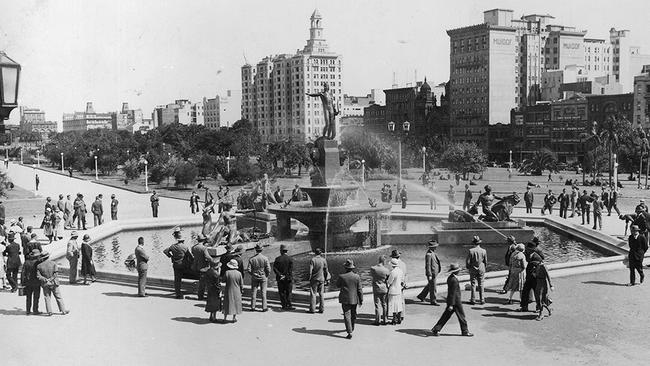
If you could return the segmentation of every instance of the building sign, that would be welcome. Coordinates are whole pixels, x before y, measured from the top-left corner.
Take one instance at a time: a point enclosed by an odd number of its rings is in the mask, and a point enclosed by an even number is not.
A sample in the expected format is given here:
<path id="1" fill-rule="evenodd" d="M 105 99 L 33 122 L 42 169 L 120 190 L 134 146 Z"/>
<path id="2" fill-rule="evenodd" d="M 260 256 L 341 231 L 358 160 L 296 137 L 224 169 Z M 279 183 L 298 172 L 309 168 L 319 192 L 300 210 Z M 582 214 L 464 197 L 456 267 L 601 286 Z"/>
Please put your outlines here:
<path id="1" fill-rule="evenodd" d="M 579 49 L 581 45 L 580 43 L 564 43 L 563 46 L 564 49 Z"/>
<path id="2" fill-rule="evenodd" d="M 506 38 L 495 38 L 494 40 L 493 38 L 493 43 L 497 45 L 511 45 L 512 39 Z"/>

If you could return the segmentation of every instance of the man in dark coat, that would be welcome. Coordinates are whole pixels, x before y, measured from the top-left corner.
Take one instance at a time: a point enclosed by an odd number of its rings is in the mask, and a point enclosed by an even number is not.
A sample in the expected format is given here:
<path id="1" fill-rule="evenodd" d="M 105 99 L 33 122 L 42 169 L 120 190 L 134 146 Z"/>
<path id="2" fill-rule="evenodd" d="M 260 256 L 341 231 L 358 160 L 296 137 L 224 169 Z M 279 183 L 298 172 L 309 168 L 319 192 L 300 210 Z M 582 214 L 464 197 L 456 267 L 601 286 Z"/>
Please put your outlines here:
<path id="1" fill-rule="evenodd" d="M 151 206 L 152 210 L 152 214 L 154 218 L 157 218 L 158 216 L 159 198 L 155 189 L 150 197 Z"/>
<path id="2" fill-rule="evenodd" d="M 75 215 L 77 219 L 77 229 L 82 230 L 80 229 L 86 230 L 86 215 L 85 217 L 87 211 L 85 202 L 83 200 L 83 194 L 78 193 L 73 205 L 75 211 Z"/>
<path id="3" fill-rule="evenodd" d="M 292 282 L 293 260 L 288 254 L 288 250 L 286 244 L 281 244 L 280 250 L 281 255 L 274 260 L 273 268 L 276 278 L 282 309 L 287 310 L 294 310 L 291 299 L 292 293 Z"/>
<path id="4" fill-rule="evenodd" d="M 144 248 L 144 238 L 139 236 L 138 240 L 138 244 L 135 250 L 136 263 L 136 267 L 138 272 L 138 297 L 146 297 L 146 286 L 148 266 L 149 256 L 146 252 Z"/>
<path id="5" fill-rule="evenodd" d="M 389 258 L 385 255 L 379 256 L 378 264 L 370 268 L 370 272 L 372 279 L 373 294 L 375 313 L 375 318 L 374 325 L 380 325 L 380 322 L 385 325 L 388 315 L 388 308 L 387 304 L 388 288 L 387 280 L 391 271 L 385 266 Z"/>
<path id="6" fill-rule="evenodd" d="M 198 300 L 204 300 L 206 285 L 205 278 L 205 274 L 210 267 L 210 263 L 213 261 L 205 246 L 206 236 L 200 233 L 197 237 L 197 243 L 190 249 L 193 257 L 192 268 L 191 268 L 193 272 L 198 273 L 199 277 L 197 294 Z"/>
<path id="7" fill-rule="evenodd" d="M 567 219 L 567 213 L 570 203 L 570 196 L 566 193 L 566 189 L 563 189 L 561 194 L 558 197 L 558 201 L 560 206 L 559 211 L 560 209 L 559 216 L 563 218 Z"/>
<path id="8" fill-rule="evenodd" d="M 95 201 L 92 203 L 91 207 L 91 211 L 93 214 L 94 227 L 102 224 L 103 212 L 103 207 L 102 202 L 100 196 L 97 196 Z"/>
<path id="9" fill-rule="evenodd" d="M 41 253 L 39 249 L 34 249 L 28 254 L 21 273 L 21 283 L 24 288 L 26 299 L 26 314 L 28 315 L 32 314 L 38 315 L 40 314 L 39 307 L 39 302 L 41 289 L 41 285 L 37 275 L 37 265 L 38 265 Z"/>
<path id="10" fill-rule="evenodd" d="M 83 284 L 86 285 L 88 284 L 87 277 L 91 277 L 91 282 L 96 282 L 95 274 L 95 270 L 93 258 L 93 252 L 92 248 L 89 244 L 91 239 L 89 235 L 85 234 L 82 241 L 81 248 L 81 274 L 84 278 Z"/>
<path id="11" fill-rule="evenodd" d="M 471 190 L 469 189 L 469 185 L 467 184 L 465 184 L 465 190 L 463 204 L 463 209 L 464 211 L 468 211 L 469 210 L 471 206 L 471 202 L 473 198 Z"/>
<path id="12" fill-rule="evenodd" d="M 536 268 L 535 264 L 531 263 L 533 258 L 533 253 L 540 257 L 540 261 L 544 259 L 544 256 L 542 252 L 538 247 L 539 243 L 539 239 L 535 236 L 532 241 L 527 244 L 524 253 L 526 260 L 527 264 L 526 271 L 526 277 L 523 288 L 521 292 L 521 301 L 520 305 L 521 307 L 519 311 L 524 312 L 528 312 L 528 306 L 530 297 L 530 293 L 536 286 L 536 279 L 533 274 L 535 273 Z"/>
<path id="13" fill-rule="evenodd" d="M 337 286 L 340 290 L 339 297 L 339 303 L 341 303 L 347 335 L 346 338 L 351 339 L 355 326 L 357 311 L 357 305 L 361 306 L 363 302 L 363 294 L 362 287 L 359 275 L 353 272 L 354 267 L 355 269 L 354 263 L 351 259 L 347 259 L 344 265 L 346 272 L 339 275 L 337 282 Z"/>
<path id="14" fill-rule="evenodd" d="M 543 216 L 544 215 L 546 210 L 550 211 L 549 212 L 549 215 L 552 215 L 553 209 L 554 204 L 557 202 L 557 199 L 553 193 L 552 190 L 549 189 L 548 193 L 545 195 L 544 200 L 544 205 L 541 212 Z"/>
<path id="15" fill-rule="evenodd" d="M 18 272 L 21 265 L 22 261 L 20 257 L 21 251 L 21 246 L 15 242 L 15 233 L 11 232 L 7 234 L 7 239 L 9 242 L 4 250 L 3 255 L 7 257 L 6 268 L 6 272 L 8 281 L 11 287 L 11 292 L 16 292 L 18 285 Z"/>
<path id="16" fill-rule="evenodd" d="M 115 194 L 112 194 L 111 197 L 111 202 L 110 206 L 111 214 L 111 220 L 116 220 L 119 218 L 117 217 L 119 201 L 116 198 Z"/>
<path id="17" fill-rule="evenodd" d="M 404 209 L 406 208 L 408 196 L 407 195 L 406 185 L 403 185 L 399 195 L 402 205 L 403 210 Z"/>
<path id="18" fill-rule="evenodd" d="M 461 300 L 461 292 L 459 282 L 456 276 L 460 270 L 460 266 L 454 263 L 449 266 L 447 284 L 448 288 L 447 294 L 446 307 L 443 313 L 438 321 L 432 329 L 433 336 L 438 336 L 441 329 L 442 329 L 453 313 L 455 313 L 460 324 L 461 330 L 461 335 L 471 337 L 474 335 L 469 332 L 465 315 Z"/>
<path id="19" fill-rule="evenodd" d="M 582 220 L 582 225 L 586 224 L 585 223 L 585 216 L 586 218 L 586 222 L 588 226 L 590 223 L 590 219 L 591 203 L 593 200 L 593 198 L 587 195 L 587 192 L 588 191 L 584 190 L 582 195 L 578 198 L 578 206 L 581 212 Z"/>
<path id="20" fill-rule="evenodd" d="M 435 251 L 439 244 L 435 239 L 428 242 L 428 250 L 425 256 L 425 274 L 429 284 L 423 288 L 423 289 L 417 297 L 420 301 L 424 301 L 427 295 L 430 294 L 430 305 L 439 306 L 437 300 L 436 277 L 441 272 L 441 266 L 440 261 Z"/>
<path id="21" fill-rule="evenodd" d="M 185 268 L 184 259 L 189 249 L 184 243 L 184 239 L 182 239 L 181 231 L 181 227 L 174 227 L 173 236 L 176 242 L 162 252 L 171 260 L 174 273 L 174 286 L 176 299 L 183 299 L 181 285 L 183 274 Z"/>
<path id="22" fill-rule="evenodd" d="M 534 200 L 534 195 L 532 191 L 530 186 L 526 186 L 526 191 L 524 194 L 524 200 L 526 207 L 526 213 L 532 213 L 532 208 Z"/>
<path id="23" fill-rule="evenodd" d="M 648 244 L 646 238 L 639 233 L 639 227 L 636 225 L 631 225 L 631 234 L 628 239 L 629 249 L 628 259 L 629 259 L 630 282 L 628 286 L 635 286 L 635 271 L 639 272 L 640 279 L 640 283 L 644 283 L 643 262 L 645 254 L 648 249 Z"/>

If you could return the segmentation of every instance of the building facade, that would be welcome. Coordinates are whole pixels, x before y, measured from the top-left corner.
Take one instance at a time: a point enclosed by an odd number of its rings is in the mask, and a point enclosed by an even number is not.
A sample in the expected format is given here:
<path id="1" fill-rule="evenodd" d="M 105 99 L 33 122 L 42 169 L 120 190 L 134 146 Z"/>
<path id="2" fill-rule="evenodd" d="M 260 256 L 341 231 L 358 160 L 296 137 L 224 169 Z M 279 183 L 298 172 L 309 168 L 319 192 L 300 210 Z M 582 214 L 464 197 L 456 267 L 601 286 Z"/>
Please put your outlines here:
<path id="1" fill-rule="evenodd" d="M 294 54 L 284 54 L 266 57 L 255 65 L 245 64 L 241 69 L 242 92 L 241 109 L 241 117 L 250 121 L 259 132 L 263 143 L 292 139 L 299 141 L 313 140 L 322 134 L 324 123 L 322 105 L 319 98 L 308 97 L 305 93 L 321 93 L 325 84 L 329 85 L 332 101 L 340 112 L 343 104 L 342 83 L 341 75 L 342 63 L 341 56 L 330 51 L 323 32 L 323 18 L 316 9 L 310 17 L 310 37 L 303 49 Z"/>
<path id="2" fill-rule="evenodd" d="M 130 109 L 128 102 L 123 102 L 121 111 L 113 113 L 112 126 L 113 130 L 127 130 L 131 131 L 133 130 L 132 126 L 135 124 L 142 124 L 143 114 L 141 109 Z"/>
<path id="3" fill-rule="evenodd" d="M 31 108 L 20 106 L 20 119 L 19 130 L 27 132 L 38 132 L 43 140 L 47 140 L 50 133 L 59 131 L 57 122 L 51 121 L 46 121 L 45 116 L 45 112 L 37 108 Z"/>
<path id="4" fill-rule="evenodd" d="M 74 131 L 85 131 L 93 129 L 112 129 L 113 117 L 114 113 L 98 113 L 94 111 L 92 102 L 87 102 L 85 112 L 63 113 L 62 126 L 63 132 Z"/>
<path id="5" fill-rule="evenodd" d="M 650 130 L 650 64 L 643 68 L 643 74 L 635 77 L 634 82 L 634 106 L 633 127 L 641 127 L 647 131 Z"/>
<path id="6" fill-rule="evenodd" d="M 204 107 L 203 102 L 193 103 L 186 99 L 180 99 L 172 103 L 154 108 L 152 115 L 153 125 L 156 127 L 177 123 L 185 125 L 205 125 Z"/>

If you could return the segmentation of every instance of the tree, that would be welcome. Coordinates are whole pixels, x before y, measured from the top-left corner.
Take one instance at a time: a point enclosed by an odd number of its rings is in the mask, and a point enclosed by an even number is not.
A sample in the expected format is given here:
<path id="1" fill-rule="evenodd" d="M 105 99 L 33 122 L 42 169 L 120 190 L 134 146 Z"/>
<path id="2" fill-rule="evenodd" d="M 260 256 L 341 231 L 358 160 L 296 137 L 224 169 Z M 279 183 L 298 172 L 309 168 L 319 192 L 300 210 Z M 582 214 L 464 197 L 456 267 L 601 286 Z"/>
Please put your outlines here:
<path id="1" fill-rule="evenodd" d="M 533 175 L 542 175 L 544 170 L 548 170 L 551 172 L 557 172 L 557 161 L 554 154 L 548 149 L 544 148 L 537 151 L 529 158 L 523 161 L 519 171 L 525 173 L 530 173 Z"/>
<path id="2" fill-rule="evenodd" d="M 474 143 L 450 143 L 440 158 L 440 165 L 450 170 L 451 172 L 465 176 L 469 173 L 481 173 L 486 169 L 487 157 L 485 153 Z"/>
<path id="3" fill-rule="evenodd" d="M 365 160 L 365 166 L 372 169 L 377 168 L 391 168 L 397 165 L 392 163 L 396 160 L 396 153 L 394 153 L 388 144 L 376 135 L 360 130 L 354 130 L 341 136 L 341 147 L 347 150 L 350 159 Z"/>
<path id="4" fill-rule="evenodd" d="M 230 162 L 230 173 L 227 169 L 225 158 L 218 159 L 217 164 L 217 168 L 222 177 L 229 182 L 235 182 L 239 184 L 247 183 L 259 177 L 260 175 L 260 169 L 257 165 L 251 164 L 248 157 L 240 157 Z"/>
<path id="5" fill-rule="evenodd" d="M 196 166 L 188 161 L 184 161 L 179 163 L 176 167 L 174 173 L 175 182 L 175 186 L 181 186 L 185 187 L 189 184 L 193 183 L 198 174 L 198 170 Z"/>
<path id="6" fill-rule="evenodd" d="M 125 176 L 125 181 L 137 179 L 140 175 L 142 171 L 142 167 L 140 162 L 135 159 L 128 159 L 123 165 L 122 170 Z"/>
<path id="7" fill-rule="evenodd" d="M 202 152 L 192 159 L 194 163 L 198 170 L 198 176 L 202 178 L 212 177 L 216 177 L 218 175 L 217 168 L 217 158 L 209 153 Z"/>

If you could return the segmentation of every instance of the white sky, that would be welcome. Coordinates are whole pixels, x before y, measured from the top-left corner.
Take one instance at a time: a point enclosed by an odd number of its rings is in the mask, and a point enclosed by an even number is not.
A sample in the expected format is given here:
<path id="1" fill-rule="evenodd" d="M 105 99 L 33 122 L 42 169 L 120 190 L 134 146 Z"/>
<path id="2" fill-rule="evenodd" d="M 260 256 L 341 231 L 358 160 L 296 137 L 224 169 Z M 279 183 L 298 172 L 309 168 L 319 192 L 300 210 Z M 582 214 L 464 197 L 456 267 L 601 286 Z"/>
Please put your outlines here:
<path id="1" fill-rule="evenodd" d="M 555 23 L 589 30 L 588 37 L 607 38 L 610 27 L 632 30 L 630 36 L 644 53 L 650 53 L 650 24 L 647 20 L 650 10 L 650 1 L 547 0 L 542 2 L 506 0 L 492 2 L 477 0 L 436 1 L 432 0 L 333 0 L 329 1 L 303 0 L 107 0 L 0 0 L 0 48 L 22 65 L 19 101 L 22 105 L 44 109 L 48 120 L 60 121 L 62 112 L 83 111 L 86 101 L 92 101 L 97 112 L 119 111 L 124 100 L 133 108 L 141 108 L 148 119 L 154 106 L 182 98 L 198 101 L 204 96 L 213 96 L 228 89 L 240 89 L 240 67 L 244 62 L 244 53 L 251 64 L 270 54 L 291 53 L 303 47 L 308 36 L 309 17 L 316 6 L 324 18 L 325 36 L 332 50 L 344 56 L 344 93 L 363 96 L 372 88 L 389 88 L 395 71 L 400 85 L 413 81 L 416 69 L 419 80 L 427 77 L 431 85 L 446 81 L 449 74 L 449 46 L 445 30 L 483 22 L 483 11 L 497 7 L 512 9 L 516 18 L 526 13 L 547 13 L 556 17 Z M 16 108 L 10 119 L 17 123 L 19 114 Z"/>

